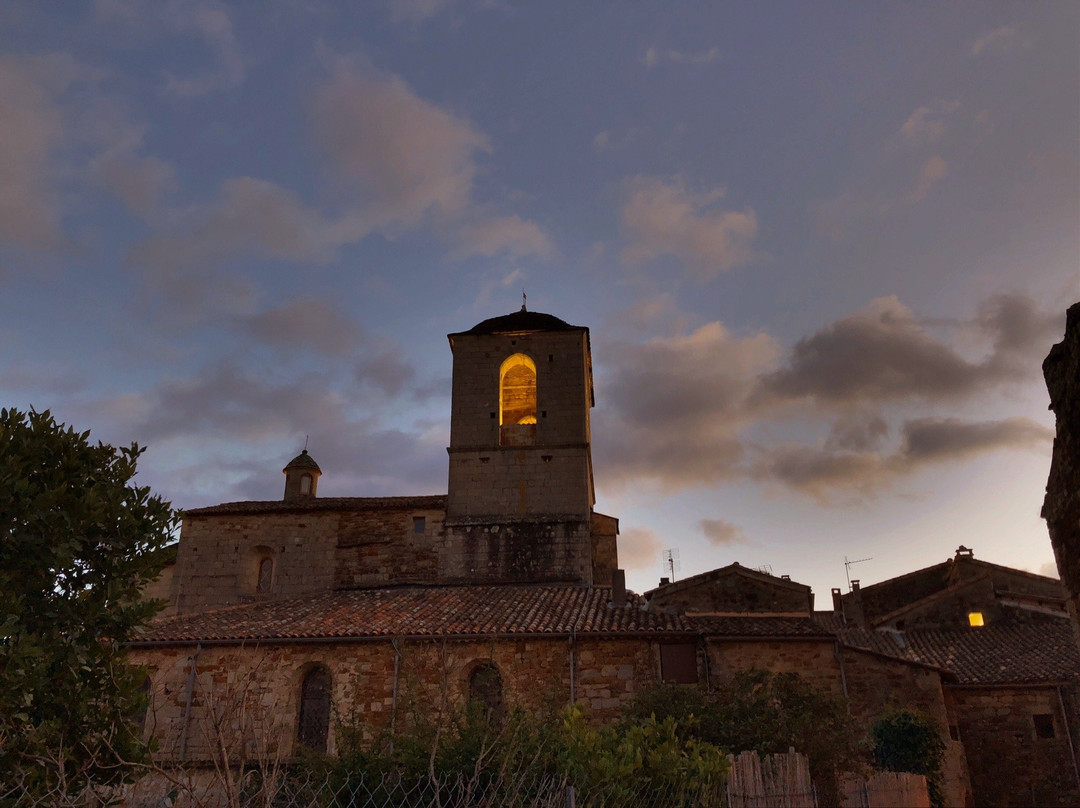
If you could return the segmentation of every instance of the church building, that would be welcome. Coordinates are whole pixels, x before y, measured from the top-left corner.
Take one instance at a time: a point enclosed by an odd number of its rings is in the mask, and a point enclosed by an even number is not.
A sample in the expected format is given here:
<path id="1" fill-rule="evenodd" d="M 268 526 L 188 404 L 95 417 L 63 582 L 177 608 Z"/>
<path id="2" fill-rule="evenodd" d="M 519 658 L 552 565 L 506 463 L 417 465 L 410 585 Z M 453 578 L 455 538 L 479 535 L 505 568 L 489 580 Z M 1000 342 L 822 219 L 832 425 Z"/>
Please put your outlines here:
<path id="1" fill-rule="evenodd" d="M 146 726 L 163 759 L 188 766 L 210 765 L 217 748 L 235 749 L 238 761 L 293 756 L 302 746 L 334 754 L 341 721 L 370 736 L 402 727 L 419 711 L 451 707 L 472 699 L 539 710 L 580 702 L 594 721 L 611 721 L 634 694 L 662 680 L 709 688 L 740 669 L 793 671 L 843 697 L 862 727 L 900 706 L 922 710 L 946 732 L 946 793 L 951 804 L 1080 804 L 1076 746 L 1080 741 L 1080 663 L 1058 581 L 977 561 L 965 548 L 944 564 L 846 594 L 834 589 L 832 608 L 817 612 L 809 586 L 733 564 L 640 594 L 628 592 L 617 560 L 618 519 L 595 511 L 590 415 L 594 400 L 589 330 L 525 308 L 449 336 L 453 377 L 447 494 L 408 497 L 319 497 L 321 467 L 306 450 L 286 465 L 280 499 L 226 503 L 185 511 L 175 562 L 151 592 L 169 605 L 130 648 L 131 661 L 147 666 L 151 700 Z M 1003 779 L 1000 763 L 1006 759 L 1024 762 Z"/>

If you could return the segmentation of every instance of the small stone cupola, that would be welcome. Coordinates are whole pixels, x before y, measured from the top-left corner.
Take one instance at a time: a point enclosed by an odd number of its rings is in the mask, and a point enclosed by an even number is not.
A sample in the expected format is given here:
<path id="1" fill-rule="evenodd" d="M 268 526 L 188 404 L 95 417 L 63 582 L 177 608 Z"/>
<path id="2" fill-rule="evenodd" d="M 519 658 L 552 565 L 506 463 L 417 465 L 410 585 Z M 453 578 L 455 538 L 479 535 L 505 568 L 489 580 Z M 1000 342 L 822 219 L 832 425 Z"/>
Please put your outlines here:
<path id="1" fill-rule="evenodd" d="M 283 470 L 286 478 L 284 496 L 286 502 L 312 499 L 316 497 L 317 484 L 322 472 L 315 460 L 310 456 L 306 448 L 299 455 L 289 462 Z"/>

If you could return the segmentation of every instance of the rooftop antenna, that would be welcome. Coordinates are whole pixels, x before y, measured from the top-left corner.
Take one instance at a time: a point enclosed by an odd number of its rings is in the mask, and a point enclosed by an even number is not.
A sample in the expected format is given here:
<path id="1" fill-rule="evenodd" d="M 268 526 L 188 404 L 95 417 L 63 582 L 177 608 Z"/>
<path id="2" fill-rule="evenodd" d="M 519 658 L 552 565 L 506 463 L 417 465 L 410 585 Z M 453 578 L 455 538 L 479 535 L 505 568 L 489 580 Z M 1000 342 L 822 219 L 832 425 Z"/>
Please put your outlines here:
<path id="1" fill-rule="evenodd" d="M 848 560 L 846 554 L 844 563 L 847 582 L 849 591 L 851 591 L 850 567 L 855 564 L 872 560 L 872 557 L 854 560 Z"/>
<path id="2" fill-rule="evenodd" d="M 664 563 L 665 569 L 669 572 L 672 583 L 676 580 L 675 575 L 676 571 L 681 570 L 681 566 L 679 556 L 679 550 L 676 548 L 664 551 Z"/>
<path id="3" fill-rule="evenodd" d="M 521 311 L 524 312 L 526 311 L 526 303 L 527 297 L 523 286 L 522 295 L 522 304 Z"/>

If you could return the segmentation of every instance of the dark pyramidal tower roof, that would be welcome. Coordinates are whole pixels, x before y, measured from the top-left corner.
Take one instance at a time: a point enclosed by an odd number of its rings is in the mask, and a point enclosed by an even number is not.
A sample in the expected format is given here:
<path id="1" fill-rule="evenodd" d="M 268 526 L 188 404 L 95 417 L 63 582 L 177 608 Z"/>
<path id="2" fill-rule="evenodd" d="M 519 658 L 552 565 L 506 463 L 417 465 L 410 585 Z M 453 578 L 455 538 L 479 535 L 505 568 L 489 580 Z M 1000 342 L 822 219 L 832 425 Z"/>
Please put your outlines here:
<path id="1" fill-rule="evenodd" d="M 287 472 L 292 469 L 309 469 L 321 473 L 321 470 L 317 463 L 308 453 L 306 448 L 300 454 L 289 462 L 283 471 Z"/>
<path id="2" fill-rule="evenodd" d="M 528 311 L 523 308 L 510 314 L 484 320 L 469 330 L 461 333 L 471 335 L 481 335 L 488 334 L 545 331 L 576 331 L 588 330 L 583 327 L 571 325 L 553 315 Z"/>

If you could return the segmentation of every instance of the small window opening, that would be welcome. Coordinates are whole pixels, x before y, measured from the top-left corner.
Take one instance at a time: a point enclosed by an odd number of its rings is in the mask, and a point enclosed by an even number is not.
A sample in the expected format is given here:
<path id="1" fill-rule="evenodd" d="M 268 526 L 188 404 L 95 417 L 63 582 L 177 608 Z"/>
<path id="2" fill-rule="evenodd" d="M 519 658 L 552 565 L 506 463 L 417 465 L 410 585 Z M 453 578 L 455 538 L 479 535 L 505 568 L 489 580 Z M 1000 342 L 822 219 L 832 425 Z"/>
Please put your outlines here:
<path id="1" fill-rule="evenodd" d="M 469 701 L 478 704 L 491 716 L 498 717 L 503 711 L 503 681 L 498 669 L 493 663 L 483 663 L 474 669 L 469 677 L 468 684 Z"/>
<path id="2" fill-rule="evenodd" d="M 960 741 L 959 725 L 950 725 L 949 730 L 950 738 L 954 741 Z"/>
<path id="3" fill-rule="evenodd" d="M 697 649 L 693 643 L 669 643 L 660 645 L 661 677 L 662 681 L 684 684 L 694 684 L 698 683 Z"/>
<path id="4" fill-rule="evenodd" d="M 300 479 L 300 493 L 306 495 L 311 493 L 312 489 L 312 483 L 313 477 L 309 474 L 303 474 Z"/>
<path id="5" fill-rule="evenodd" d="M 321 666 L 311 669 L 304 678 L 301 687 L 300 709 L 298 729 L 298 740 L 300 744 L 314 751 L 323 753 L 327 752 L 327 740 L 330 721 L 331 691 L 331 676 L 327 669 Z"/>
<path id="6" fill-rule="evenodd" d="M 500 369 L 500 424 L 504 426 L 532 424 L 536 424 L 537 406 L 537 381 L 535 364 L 528 356 L 519 353 L 511 356 L 504 361 Z"/>
<path id="7" fill-rule="evenodd" d="M 416 534 L 424 534 L 426 529 L 426 517 L 420 516 L 413 516 L 413 532 Z"/>
<path id="8" fill-rule="evenodd" d="M 968 617 L 970 627 L 980 627 L 984 626 L 984 618 L 982 612 L 969 612 Z"/>
<path id="9" fill-rule="evenodd" d="M 260 594 L 266 594 L 271 591 L 273 580 L 273 570 L 274 562 L 272 558 L 268 557 L 264 557 L 259 562 L 257 586 L 257 592 Z"/>
<path id="10" fill-rule="evenodd" d="M 1055 736 L 1055 729 L 1052 714 L 1036 714 L 1032 715 L 1036 737 L 1042 739 L 1053 739 Z"/>

